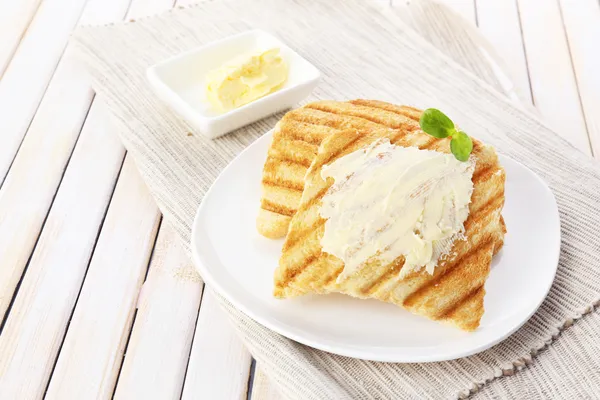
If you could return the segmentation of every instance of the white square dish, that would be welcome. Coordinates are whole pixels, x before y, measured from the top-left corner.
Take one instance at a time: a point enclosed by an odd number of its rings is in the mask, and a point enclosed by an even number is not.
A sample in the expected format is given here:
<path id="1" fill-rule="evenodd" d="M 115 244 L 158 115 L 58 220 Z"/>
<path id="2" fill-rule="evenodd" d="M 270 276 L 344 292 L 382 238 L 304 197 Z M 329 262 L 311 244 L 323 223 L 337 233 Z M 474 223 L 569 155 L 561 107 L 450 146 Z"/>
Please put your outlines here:
<path id="1" fill-rule="evenodd" d="M 256 30 L 251 30 L 206 45 L 178 55 L 147 68 L 147 78 L 157 95 L 182 117 L 196 127 L 202 135 L 214 138 L 275 113 L 291 107 L 308 96 L 318 83 L 321 75 L 318 69 L 282 42 L 267 32 Z M 265 50 L 274 47 L 279 48 L 281 56 L 289 67 L 288 79 L 280 89 L 238 108 L 222 113 L 213 110 L 206 98 L 205 80 L 207 73 L 219 67 L 228 61 L 241 54 L 258 50 Z"/>

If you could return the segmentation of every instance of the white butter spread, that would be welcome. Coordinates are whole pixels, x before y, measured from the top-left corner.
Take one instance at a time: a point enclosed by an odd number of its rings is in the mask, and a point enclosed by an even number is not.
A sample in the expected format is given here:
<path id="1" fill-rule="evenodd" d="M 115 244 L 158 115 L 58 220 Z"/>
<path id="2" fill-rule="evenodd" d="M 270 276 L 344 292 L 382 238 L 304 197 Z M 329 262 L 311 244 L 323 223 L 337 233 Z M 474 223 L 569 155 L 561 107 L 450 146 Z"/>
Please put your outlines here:
<path id="1" fill-rule="evenodd" d="M 338 282 L 356 272 L 368 260 L 375 257 L 383 263 L 390 263 L 402 255 L 406 259 L 399 277 L 424 267 L 431 275 L 439 260 L 449 253 L 455 240 L 464 238 L 464 223 L 468 216 L 473 186 L 472 177 L 475 166 L 473 157 L 467 162 L 458 161 L 453 155 L 410 147 L 402 147 L 391 144 L 388 139 L 375 142 L 367 148 L 346 155 L 323 167 L 321 174 L 324 180 L 331 176 L 335 181 L 322 200 L 320 214 L 325 220 L 325 231 L 321 240 L 322 250 L 339 258 L 346 264 Z"/>

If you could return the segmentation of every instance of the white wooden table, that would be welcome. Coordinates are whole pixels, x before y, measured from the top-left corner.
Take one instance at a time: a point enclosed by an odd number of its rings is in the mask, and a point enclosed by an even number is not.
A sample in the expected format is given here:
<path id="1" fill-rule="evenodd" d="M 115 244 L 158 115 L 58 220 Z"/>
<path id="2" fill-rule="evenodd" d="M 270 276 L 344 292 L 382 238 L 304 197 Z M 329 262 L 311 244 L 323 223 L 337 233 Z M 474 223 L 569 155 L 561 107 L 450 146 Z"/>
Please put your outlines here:
<path id="1" fill-rule="evenodd" d="M 50 399 L 131 398 L 278 399 L 212 298 L 202 287 L 189 260 L 183 254 L 136 171 L 135 165 L 105 121 L 105 114 L 66 45 L 70 33 L 77 25 L 98 24 L 146 16 L 194 1 L 152 0 L 0 0 L 0 321 L 0 399 L 25 399 L 46 397 Z M 598 0 L 445 0 L 453 8 L 483 32 L 506 61 L 516 81 L 544 117 L 574 145 L 587 154 L 600 154 L 600 12 Z"/>

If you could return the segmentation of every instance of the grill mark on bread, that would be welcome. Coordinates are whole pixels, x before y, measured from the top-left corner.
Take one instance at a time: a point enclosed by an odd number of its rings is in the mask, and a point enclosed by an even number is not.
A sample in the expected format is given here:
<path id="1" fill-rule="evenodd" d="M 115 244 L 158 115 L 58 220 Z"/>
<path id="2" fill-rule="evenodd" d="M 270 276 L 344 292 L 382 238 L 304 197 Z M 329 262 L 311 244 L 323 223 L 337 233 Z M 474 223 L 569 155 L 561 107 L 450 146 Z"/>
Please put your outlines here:
<path id="1" fill-rule="evenodd" d="M 265 164 L 264 171 L 274 171 L 276 168 L 278 166 L 273 163 L 280 162 L 283 164 L 292 165 L 296 165 L 306 169 L 310 168 L 311 162 L 307 160 L 301 160 L 300 158 L 296 159 L 287 156 L 278 150 L 275 150 L 275 152 L 271 152 L 268 159 Z M 280 156 L 276 154 L 282 154 Z"/>
<path id="2" fill-rule="evenodd" d="M 349 101 L 350 103 L 364 105 L 369 106 L 375 108 L 379 108 L 384 109 L 389 111 L 396 110 L 403 110 L 401 111 L 408 110 L 417 113 L 421 114 L 423 111 L 417 108 L 407 105 L 398 105 L 391 103 L 379 100 L 363 99 L 355 99 Z"/>
<path id="3" fill-rule="evenodd" d="M 419 149 L 424 150 L 431 150 L 432 148 L 433 147 L 437 145 L 439 139 L 432 137 L 427 139 L 429 140 L 428 141 L 418 146 Z"/>
<path id="4" fill-rule="evenodd" d="M 339 118 L 340 117 L 345 117 L 350 119 L 363 120 L 377 125 L 380 127 L 388 127 L 390 126 L 375 119 L 372 119 L 366 116 L 360 116 L 352 114 L 348 114 L 344 112 L 346 110 L 331 110 L 326 107 L 319 107 L 314 103 L 304 106 L 307 108 L 320 111 L 337 117 L 343 121 L 344 118 Z"/>
<path id="5" fill-rule="evenodd" d="M 438 317 L 438 319 L 443 319 L 450 318 L 455 312 L 472 298 L 478 295 L 480 291 L 484 290 L 484 282 L 481 285 L 474 288 L 469 292 L 468 292 L 462 297 L 453 304 L 447 309 L 444 310 Z"/>
<path id="6" fill-rule="evenodd" d="M 308 104 L 307 107 L 327 112 L 331 112 L 342 115 L 353 117 L 363 118 L 375 123 L 390 127 L 396 129 L 413 129 L 418 127 L 413 119 L 406 115 L 398 112 L 393 112 L 387 109 L 379 107 L 374 107 L 370 104 L 363 105 L 352 101 L 343 103 L 333 103 L 325 101 Z M 398 117 L 404 117 L 399 121 Z M 391 116 L 396 118 L 395 122 Z"/>
<path id="7" fill-rule="evenodd" d="M 318 150 L 319 150 L 319 146 L 325 137 L 315 138 L 307 137 L 308 135 L 302 136 L 292 131 L 280 131 L 278 136 L 275 138 L 273 138 L 273 143 L 270 149 L 273 148 L 278 149 L 278 151 L 286 150 L 284 145 L 284 149 L 279 149 L 279 145 L 288 143 L 302 147 L 304 150 L 309 151 L 314 155 L 316 155 Z M 331 128 L 326 128 L 329 130 L 334 130 Z"/>
<path id="8" fill-rule="evenodd" d="M 475 179 L 476 180 L 481 182 L 486 181 L 492 176 L 499 171 L 503 170 L 499 168 L 498 169 L 496 165 L 490 164 L 491 165 L 486 165 L 479 170 L 474 171 L 473 178 L 472 178 L 475 183 Z"/>
<path id="9" fill-rule="evenodd" d="M 343 128 L 338 127 L 325 124 L 326 123 L 321 123 L 311 122 L 300 119 L 295 118 L 299 116 L 290 116 L 289 119 L 293 121 L 316 127 L 320 127 L 324 128 L 329 129 L 334 133 L 343 130 Z M 324 138 L 323 137 L 319 143 L 314 143 L 319 145 L 321 145 L 320 144 Z M 290 132 L 286 131 L 285 133 L 287 134 Z M 294 134 L 296 135 L 297 134 L 294 130 Z"/>
<path id="10" fill-rule="evenodd" d="M 279 128 L 279 131 L 282 137 L 305 142 L 306 143 L 318 147 L 327 135 L 328 134 L 324 134 L 316 132 L 311 132 L 307 133 L 305 129 L 300 132 L 296 126 L 291 126 L 285 123 L 282 123 Z M 308 122 L 301 122 L 307 127 L 311 127 L 318 131 L 318 128 L 325 129 L 333 133 L 340 130 L 330 126 Z M 286 118 L 284 121 L 288 119 Z"/>
<path id="11" fill-rule="evenodd" d="M 394 143 L 398 141 L 398 138 L 403 139 L 407 137 L 407 136 L 420 130 L 420 126 L 411 124 L 410 122 L 401 122 L 397 124 L 392 124 L 384 122 L 380 120 L 369 119 L 366 117 L 353 114 L 348 114 L 345 109 L 339 110 L 335 110 L 335 112 L 328 110 L 327 107 L 316 107 L 314 105 L 308 105 L 317 110 L 351 118 L 361 118 L 366 119 L 383 127 L 398 131 L 398 134 L 391 138 L 389 142 Z M 350 100 L 349 104 L 356 104 L 368 108 L 372 108 L 388 112 L 392 112 L 391 110 L 387 110 L 382 108 L 374 107 L 369 104 L 364 104 L 356 103 Z M 395 114 L 410 118 L 410 116 L 401 113 L 393 112 Z"/>
<path id="12" fill-rule="evenodd" d="M 337 279 L 337 278 L 342 272 L 344 268 L 345 267 L 341 267 L 336 270 L 335 271 L 332 275 L 331 274 L 323 284 L 323 287 L 326 287 L 330 285 L 333 281 Z"/>
<path id="13" fill-rule="evenodd" d="M 290 190 L 302 193 L 303 189 L 303 186 L 301 186 L 294 182 L 283 180 L 276 181 L 268 179 L 269 178 L 263 178 L 262 183 L 264 185 L 268 187 L 275 188 L 281 188 Z"/>
<path id="14" fill-rule="evenodd" d="M 420 120 L 420 116 L 417 116 L 410 113 L 405 113 L 403 109 L 412 111 L 412 113 L 421 115 L 422 111 L 421 110 L 408 106 L 395 106 L 391 104 L 387 103 L 381 103 L 377 101 L 359 99 L 355 100 L 351 100 L 350 103 L 369 107 L 386 111 L 390 112 L 407 117 L 414 121 L 419 122 Z"/>
<path id="15" fill-rule="evenodd" d="M 350 103 L 357 104 L 366 105 L 375 108 L 380 108 L 391 111 L 392 110 L 409 110 L 418 114 L 422 114 L 423 110 L 418 108 L 407 105 L 398 105 L 380 100 L 360 99 L 349 100 Z"/>
<path id="16" fill-rule="evenodd" d="M 399 132 L 390 138 L 389 139 L 391 144 L 403 147 L 410 147 L 410 140 L 414 140 L 413 135 L 415 136 L 419 134 L 419 128 L 412 128 L 408 129 L 394 129 Z M 422 145 L 419 145 L 420 149 Z M 409 143 L 404 143 L 407 142 Z"/>
<path id="17" fill-rule="evenodd" d="M 297 160 L 292 159 L 288 157 L 284 157 L 275 155 L 271 155 L 270 159 L 265 163 L 265 171 L 271 171 L 275 169 L 276 165 L 273 163 L 278 162 L 292 166 L 294 165 L 299 166 L 307 170 L 311 163 L 304 163 Z"/>
<path id="18" fill-rule="evenodd" d="M 375 292 L 385 283 L 391 279 L 398 277 L 401 267 L 404 263 L 405 259 L 401 256 L 395 261 L 393 266 L 390 266 L 389 270 L 376 279 L 370 282 L 368 286 L 361 288 L 361 292 L 366 295 L 371 294 Z"/>
<path id="19" fill-rule="evenodd" d="M 496 203 L 504 201 L 504 198 L 499 193 L 495 196 L 493 196 L 489 199 L 480 207 L 479 207 L 475 216 L 470 213 L 469 217 L 467 219 L 464 224 L 465 231 L 470 231 L 473 226 L 488 218 L 494 210 L 498 209 L 500 206 Z"/>
<path id="20" fill-rule="evenodd" d="M 423 110 L 422 110 L 418 108 L 407 105 L 400 106 L 405 108 L 419 113 L 422 114 Z M 391 104 L 393 103 L 388 103 Z"/>
<path id="21" fill-rule="evenodd" d="M 286 274 L 286 284 L 285 286 L 289 287 L 295 278 L 297 276 L 310 265 L 319 258 L 321 252 L 312 254 L 303 260 L 303 263 L 293 269 Z"/>
<path id="22" fill-rule="evenodd" d="M 411 307 L 421 298 L 424 293 L 432 287 L 439 285 L 443 285 L 445 280 L 449 279 L 459 268 L 466 260 L 478 254 L 481 250 L 495 240 L 492 236 L 487 235 L 473 247 L 470 248 L 450 262 L 446 269 L 436 277 L 435 276 L 430 280 L 426 282 L 411 293 L 401 302 L 406 307 Z"/>
<path id="23" fill-rule="evenodd" d="M 325 224 L 326 220 L 320 217 L 317 222 L 311 226 L 301 231 L 294 237 L 288 237 L 284 244 L 283 251 L 286 251 L 294 246 L 299 241 L 303 239 L 309 235 L 321 226 Z"/>
<path id="24" fill-rule="evenodd" d="M 502 234 L 496 234 L 496 241 L 494 246 L 493 255 L 494 256 L 503 248 L 504 242 L 504 238 L 505 232 L 500 233 Z"/>
<path id="25" fill-rule="evenodd" d="M 265 199 L 261 199 L 261 208 L 267 211 L 269 211 L 285 216 L 292 217 L 296 212 L 296 210 L 287 207 L 279 204 L 277 204 Z"/>
<path id="26" fill-rule="evenodd" d="M 307 144 L 312 145 L 318 148 L 323 139 L 324 138 L 309 138 L 298 133 L 299 132 L 289 130 L 285 130 L 284 132 L 285 136 L 284 137 L 289 139 L 291 140 L 303 142 Z M 333 130 L 334 130 L 334 128 L 328 127 L 326 128 Z M 310 124 L 308 125 L 312 125 L 316 126 L 318 125 Z"/>
<path id="27" fill-rule="evenodd" d="M 475 185 L 475 182 L 479 183 L 485 181 L 482 178 L 486 177 L 486 175 L 492 175 L 487 173 L 493 169 L 496 170 L 496 167 L 493 165 L 488 165 L 490 164 L 486 165 L 483 165 L 478 168 L 476 167 L 474 172 L 473 173 L 472 180 Z"/>
<path id="28" fill-rule="evenodd" d="M 315 203 L 324 197 L 325 193 L 329 190 L 330 186 L 328 184 L 328 186 L 320 190 L 315 196 L 308 200 L 305 204 L 300 206 L 299 210 L 305 211 L 310 209 Z"/>
<path id="29" fill-rule="evenodd" d="M 312 254 L 303 260 L 302 264 L 298 267 L 293 268 L 296 273 L 290 274 L 286 282 L 286 287 L 292 286 L 295 280 L 300 277 L 302 272 L 306 270 L 309 266 L 315 264 L 315 262 L 322 261 L 326 253 L 320 251 L 319 255 Z M 343 262 L 342 266 L 336 269 L 333 274 L 329 275 L 326 279 L 326 281 L 321 284 L 322 287 L 326 287 L 332 283 L 342 272 L 344 268 Z M 332 257 L 336 256 L 329 256 Z"/>
<path id="30" fill-rule="evenodd" d="M 360 139 L 361 139 L 361 135 L 357 134 L 354 138 L 339 149 L 335 152 L 331 154 L 328 158 L 319 164 L 319 167 L 329 164 L 329 162 L 347 149 Z"/>
<path id="31" fill-rule="evenodd" d="M 395 145 L 407 139 L 407 138 L 410 133 L 411 132 L 407 132 L 401 131 L 395 135 L 391 138 L 390 139 L 390 143 L 395 144 Z"/>
<path id="32" fill-rule="evenodd" d="M 340 130 L 347 129 L 374 129 L 386 126 L 360 117 L 350 116 L 321 110 L 316 108 L 311 108 L 310 104 L 302 108 L 289 112 L 286 116 L 295 121 L 307 124 L 321 125 L 326 127 L 333 128 Z M 323 115 L 314 115 L 314 113 L 305 112 L 309 110 Z"/>
<path id="33" fill-rule="evenodd" d="M 390 141 L 392 144 L 397 145 L 403 147 L 411 147 L 407 145 L 411 143 L 402 143 L 407 140 L 409 141 L 413 139 L 412 136 L 408 136 L 411 134 L 418 135 L 420 129 L 417 128 L 408 132 L 404 132 L 396 137 Z M 426 142 L 420 144 L 416 146 L 422 150 L 426 150 L 439 143 L 439 139 L 428 135 Z"/>
<path id="34" fill-rule="evenodd" d="M 429 141 L 419 146 L 419 149 L 424 150 L 429 150 L 438 151 L 439 149 L 440 143 L 440 139 L 434 137 L 430 137 L 432 138 L 428 140 Z"/>

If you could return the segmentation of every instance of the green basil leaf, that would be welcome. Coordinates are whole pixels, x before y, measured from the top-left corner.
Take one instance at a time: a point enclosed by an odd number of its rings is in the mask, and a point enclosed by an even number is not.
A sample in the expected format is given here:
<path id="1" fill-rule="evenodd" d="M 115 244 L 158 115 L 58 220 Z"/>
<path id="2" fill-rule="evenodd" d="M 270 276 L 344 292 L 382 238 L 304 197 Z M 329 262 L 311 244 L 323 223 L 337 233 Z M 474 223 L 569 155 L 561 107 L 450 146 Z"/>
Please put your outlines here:
<path id="1" fill-rule="evenodd" d="M 451 152 L 458 160 L 463 162 L 468 160 L 473 148 L 473 144 L 471 138 L 465 133 L 461 131 L 457 131 L 453 136 L 450 144 Z"/>
<path id="2" fill-rule="evenodd" d="M 445 114 L 438 110 L 433 108 L 429 108 L 424 111 L 420 119 L 420 125 L 421 129 L 430 135 L 439 138 L 444 138 L 450 135 L 454 130 L 454 123 Z"/>

